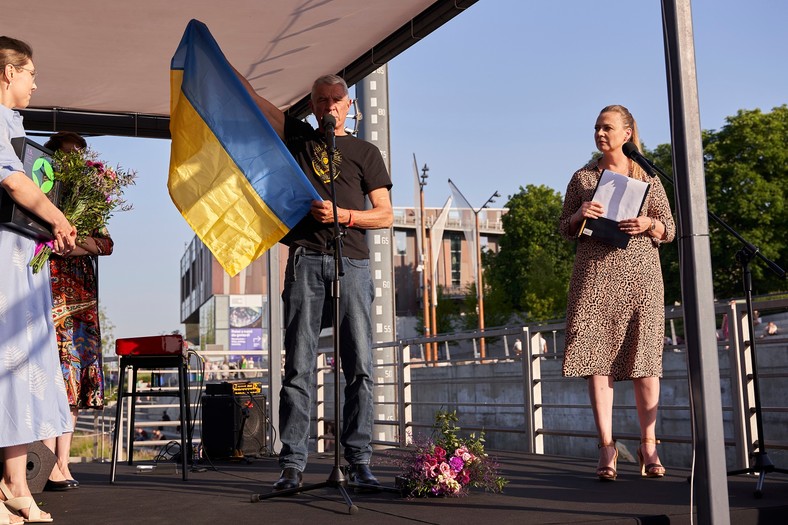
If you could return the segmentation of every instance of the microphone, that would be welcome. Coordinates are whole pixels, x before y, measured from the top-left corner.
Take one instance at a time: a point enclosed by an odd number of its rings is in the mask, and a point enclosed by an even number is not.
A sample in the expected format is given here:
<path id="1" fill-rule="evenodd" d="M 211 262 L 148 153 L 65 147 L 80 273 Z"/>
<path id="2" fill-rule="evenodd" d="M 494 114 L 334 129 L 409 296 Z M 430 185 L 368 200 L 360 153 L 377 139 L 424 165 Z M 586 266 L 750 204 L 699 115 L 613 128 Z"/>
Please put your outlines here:
<path id="1" fill-rule="evenodd" d="M 328 149 L 330 153 L 336 150 L 335 136 L 336 118 L 329 113 L 325 113 L 322 118 L 321 125 L 325 138 Z"/>
<path id="2" fill-rule="evenodd" d="M 334 135 L 336 126 L 336 118 L 329 113 L 323 114 L 321 125 L 323 132 L 327 135 Z"/>
<path id="3" fill-rule="evenodd" d="M 656 173 L 653 166 L 650 161 L 641 154 L 636 145 L 632 142 L 626 142 L 622 147 L 623 153 L 629 158 L 635 162 L 652 178 L 656 176 Z"/>

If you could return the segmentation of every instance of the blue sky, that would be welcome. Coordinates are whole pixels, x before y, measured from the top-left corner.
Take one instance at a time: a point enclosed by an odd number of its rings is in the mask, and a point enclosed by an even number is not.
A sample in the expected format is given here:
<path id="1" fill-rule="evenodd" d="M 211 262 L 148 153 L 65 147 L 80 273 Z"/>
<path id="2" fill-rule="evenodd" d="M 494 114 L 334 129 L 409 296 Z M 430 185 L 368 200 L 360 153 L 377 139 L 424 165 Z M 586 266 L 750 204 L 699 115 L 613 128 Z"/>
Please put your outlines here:
<path id="1" fill-rule="evenodd" d="M 637 119 L 642 140 L 651 148 L 670 141 L 660 2 L 656 0 L 553 0 L 546 2 L 519 0 L 481 0 L 472 7 L 389 63 L 389 93 L 393 198 L 395 206 L 413 206 L 412 158 L 431 167 L 425 193 L 426 206 L 441 206 L 450 193 L 446 181 L 450 177 L 474 206 L 479 206 L 495 191 L 502 193 L 495 205 L 505 206 L 506 198 L 528 184 L 547 185 L 563 193 L 570 176 L 594 152 L 593 125 L 600 108 L 615 103 L 626 105 Z M 119 337 L 153 335 L 179 329 L 179 264 L 185 246 L 194 236 L 169 199 L 166 186 L 170 142 L 162 140 L 102 137 L 89 140 L 105 161 L 138 171 L 138 184 L 126 193 L 135 210 L 117 214 L 109 224 L 116 245 L 114 255 L 100 259 L 100 300 Z M 788 102 L 788 70 L 786 66 L 788 3 L 781 0 L 695 0 L 692 5 L 702 128 L 718 129 L 740 109 L 761 108 L 764 112 Z"/>

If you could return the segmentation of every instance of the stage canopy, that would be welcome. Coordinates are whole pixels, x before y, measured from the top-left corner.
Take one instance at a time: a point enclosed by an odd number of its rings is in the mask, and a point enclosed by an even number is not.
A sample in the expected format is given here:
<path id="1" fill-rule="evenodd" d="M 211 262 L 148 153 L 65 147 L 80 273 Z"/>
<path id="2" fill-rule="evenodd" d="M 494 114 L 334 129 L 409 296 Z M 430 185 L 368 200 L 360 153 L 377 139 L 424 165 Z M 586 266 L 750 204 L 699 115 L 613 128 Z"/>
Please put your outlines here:
<path id="1" fill-rule="evenodd" d="M 38 89 L 28 109 L 23 112 L 27 131 L 49 131 L 72 130 L 80 133 L 169 138 L 169 63 L 190 18 L 198 19 L 207 25 L 231 63 L 250 80 L 257 91 L 278 106 L 300 116 L 307 112 L 307 97 L 313 79 L 322 74 L 338 73 L 352 85 L 476 2 L 471 0 L 140 0 L 119 2 L 100 0 L 38 0 L 17 3 L 1 33 L 27 41 L 33 47 Z"/>

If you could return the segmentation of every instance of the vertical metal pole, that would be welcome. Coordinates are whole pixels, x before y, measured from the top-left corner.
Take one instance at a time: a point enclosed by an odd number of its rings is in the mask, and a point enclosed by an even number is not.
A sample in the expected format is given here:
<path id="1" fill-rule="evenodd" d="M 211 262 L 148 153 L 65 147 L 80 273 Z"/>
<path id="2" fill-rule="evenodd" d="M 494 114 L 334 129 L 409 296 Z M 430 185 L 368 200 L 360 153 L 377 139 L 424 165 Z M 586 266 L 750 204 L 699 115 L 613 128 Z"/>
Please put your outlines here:
<path id="1" fill-rule="evenodd" d="M 327 450 L 326 443 L 326 389 L 328 384 L 334 385 L 334 381 L 327 381 L 327 374 L 322 362 L 328 360 L 324 357 L 330 354 L 322 354 L 322 359 L 320 354 L 318 354 L 318 369 L 316 373 L 315 403 L 316 411 L 316 427 L 317 431 L 316 448 L 316 453 L 322 453 Z M 334 425 L 334 444 L 338 444 L 339 426 L 337 421 L 333 421 Z M 333 368 L 335 374 L 337 369 L 335 363 Z"/>
<path id="2" fill-rule="evenodd" d="M 268 324 L 269 328 L 268 363 L 268 404 L 270 411 L 270 421 L 268 441 L 271 445 L 271 452 L 278 452 L 281 448 L 281 442 L 278 431 L 279 427 L 279 397 L 282 379 L 282 357 L 284 348 L 280 272 L 280 246 L 276 245 L 267 251 L 267 270 L 269 317 Z"/>
<path id="3" fill-rule="evenodd" d="M 433 232 L 431 227 L 427 232 L 426 241 L 427 249 L 425 259 L 425 273 L 427 277 L 426 281 L 427 285 L 426 304 L 426 309 L 425 313 L 429 321 L 430 331 L 433 336 L 437 335 L 437 323 L 435 317 L 435 306 L 433 302 L 434 288 L 435 285 L 432 276 L 432 253 L 431 245 Z M 438 359 L 437 342 L 427 343 L 428 352 L 434 365 Z"/>
<path id="4" fill-rule="evenodd" d="M 542 427 L 541 407 L 538 414 L 534 404 L 541 404 L 541 382 L 536 383 L 541 377 L 541 371 L 534 367 L 539 365 L 538 360 L 534 360 L 531 344 L 530 329 L 523 326 L 521 337 L 524 342 L 521 356 L 521 361 L 523 380 L 523 403 L 525 427 L 524 431 L 526 438 L 526 453 L 543 453 L 543 438 L 537 443 L 536 429 Z"/>
<path id="5" fill-rule="evenodd" d="M 126 404 L 126 423 L 124 437 L 124 443 L 121 449 L 121 456 L 123 461 L 131 461 L 133 447 L 132 443 L 133 441 L 134 429 L 131 421 L 134 410 L 133 397 L 128 395 L 125 400 Z"/>
<path id="6" fill-rule="evenodd" d="M 430 317 L 430 296 L 429 267 L 428 256 L 430 248 L 426 232 L 426 223 L 423 184 L 420 187 L 420 223 L 422 243 L 422 253 L 420 254 L 422 270 L 423 294 L 422 293 L 424 337 L 428 338 L 432 335 Z M 427 362 L 433 362 L 432 347 L 430 343 L 425 343 L 425 356 Z"/>
<path id="7" fill-rule="evenodd" d="M 486 357 L 486 346 L 483 334 L 485 326 L 484 319 L 484 303 L 482 262 L 481 257 L 480 232 L 479 214 L 482 210 L 480 210 L 474 212 L 475 218 L 476 254 L 477 262 L 477 281 L 478 313 L 478 323 L 480 334 L 479 345 L 480 356 L 482 360 Z"/>
<path id="8" fill-rule="evenodd" d="M 98 412 L 94 410 L 93 415 L 93 432 L 94 436 L 93 443 L 93 460 L 95 461 L 98 456 L 99 450 L 99 440 L 101 440 L 101 448 L 103 454 L 103 435 L 97 431 L 98 427 Z M 75 424 L 74 433 L 76 433 L 76 422 Z"/>
<path id="9" fill-rule="evenodd" d="M 398 441 L 400 446 L 404 446 L 412 444 L 413 429 L 411 424 L 413 419 L 412 412 L 412 395 L 411 372 L 410 366 L 411 358 L 411 346 L 400 344 L 396 346 L 399 358 L 399 371 L 398 378 L 399 394 L 397 402 L 398 408 L 399 432 Z"/>
<path id="10" fill-rule="evenodd" d="M 394 256 L 393 227 L 367 231 L 367 242 L 370 253 L 370 268 L 375 289 L 375 297 L 373 301 L 371 316 L 373 330 L 372 343 L 392 343 L 396 338 L 395 298 L 394 293 Z M 388 67 L 384 65 L 375 70 L 356 85 L 356 94 L 363 117 L 359 130 L 359 137 L 377 146 L 383 157 L 387 169 L 391 174 L 390 157 L 388 87 Z M 391 400 L 396 396 L 397 389 L 394 377 L 396 364 L 396 352 L 391 345 L 373 349 L 374 379 L 374 395 L 376 419 L 384 421 L 396 421 L 396 405 L 382 403 Z M 373 427 L 373 442 L 377 440 L 388 442 L 395 441 L 396 426 L 392 425 L 380 424 Z"/>
<path id="11" fill-rule="evenodd" d="M 753 384 L 746 379 L 751 370 L 748 355 L 744 350 L 748 345 L 743 342 L 751 340 L 747 317 L 739 318 L 737 304 L 733 303 L 728 308 L 728 324 L 729 328 L 728 351 L 732 413 L 733 433 L 735 447 L 736 469 L 745 469 L 750 467 L 750 453 L 752 452 L 749 422 L 752 416 L 747 400 L 752 398 L 748 389 L 748 384 Z"/>
<path id="12" fill-rule="evenodd" d="M 437 305 L 435 301 L 431 300 L 430 306 L 431 314 L 431 325 L 433 328 L 433 334 L 437 336 L 438 335 L 437 316 Z M 434 363 L 439 360 L 439 342 L 430 343 Z M 430 282 L 431 294 L 431 298 L 437 297 L 437 285 L 434 278 L 434 276 L 431 272 Z M 430 234 L 432 235 L 432 230 Z"/>
<path id="13" fill-rule="evenodd" d="M 728 525 L 730 521 L 723 422 L 717 349 L 704 173 L 690 0 L 662 0 L 664 39 L 675 180 L 675 191 L 679 229 L 679 249 L 692 407 L 696 462 L 694 477 L 694 496 L 699 524 Z"/>

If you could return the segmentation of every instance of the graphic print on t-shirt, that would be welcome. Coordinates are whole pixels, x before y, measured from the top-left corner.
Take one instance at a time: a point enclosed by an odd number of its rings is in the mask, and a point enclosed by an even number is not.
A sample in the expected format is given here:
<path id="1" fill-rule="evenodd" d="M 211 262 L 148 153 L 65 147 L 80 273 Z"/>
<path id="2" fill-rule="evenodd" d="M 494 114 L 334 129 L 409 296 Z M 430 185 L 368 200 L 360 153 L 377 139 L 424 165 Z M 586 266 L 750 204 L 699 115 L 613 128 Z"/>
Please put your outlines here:
<path id="1" fill-rule="evenodd" d="M 328 184 L 330 181 L 330 175 L 328 163 L 328 152 L 325 144 L 321 142 L 315 142 L 312 151 L 312 160 L 311 162 L 314 172 L 323 183 Z M 339 166 L 342 160 L 341 152 L 337 149 L 335 149 L 333 157 L 334 179 L 338 178 L 340 174 L 340 170 Z"/>

